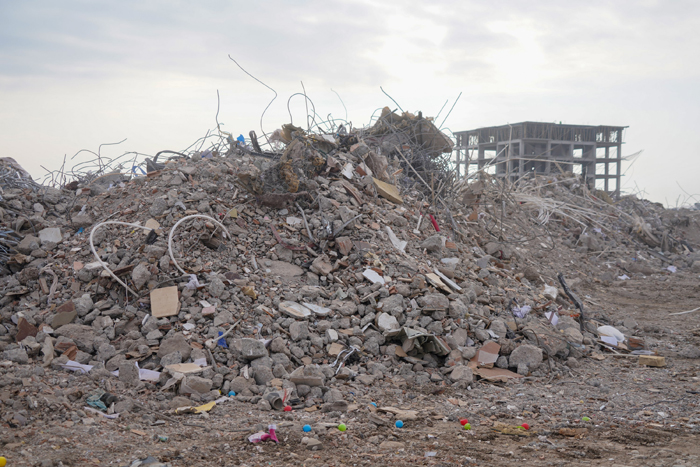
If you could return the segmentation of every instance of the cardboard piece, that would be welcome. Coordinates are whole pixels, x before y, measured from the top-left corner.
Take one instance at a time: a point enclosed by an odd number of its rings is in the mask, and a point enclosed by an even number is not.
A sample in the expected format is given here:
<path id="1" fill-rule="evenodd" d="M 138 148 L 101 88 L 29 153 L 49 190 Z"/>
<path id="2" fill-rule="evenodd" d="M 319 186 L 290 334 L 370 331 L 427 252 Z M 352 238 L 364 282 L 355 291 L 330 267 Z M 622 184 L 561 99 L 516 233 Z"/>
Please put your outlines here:
<path id="1" fill-rule="evenodd" d="M 478 350 L 475 356 L 469 362 L 467 366 L 471 369 L 474 374 L 488 381 L 497 382 L 506 382 L 510 379 L 518 378 L 522 378 L 523 376 L 505 369 L 493 368 L 494 363 L 497 361 L 500 350 L 500 345 L 495 342 L 491 341 Z"/>
<path id="2" fill-rule="evenodd" d="M 152 316 L 158 318 L 163 317 L 174 316 L 178 314 L 180 309 L 180 304 L 177 286 L 172 286 L 152 290 L 150 294 L 151 308 Z"/>
<path id="3" fill-rule="evenodd" d="M 506 369 L 492 368 L 486 368 L 480 367 L 473 361 L 469 361 L 468 366 L 474 374 L 488 381 L 497 382 L 507 382 L 509 379 L 522 378 L 523 376 Z"/>
<path id="4" fill-rule="evenodd" d="M 156 230 L 160 229 L 160 225 L 156 220 L 151 218 L 151 219 L 146 220 L 145 227 L 151 230 Z M 145 234 L 149 234 L 149 231 L 144 230 Z"/>
<path id="5" fill-rule="evenodd" d="M 443 282 L 439 276 L 433 273 L 427 273 L 429 274 L 425 274 L 425 276 L 432 285 L 439 288 L 449 294 L 451 294 L 452 290 Z"/>
<path id="6" fill-rule="evenodd" d="M 172 372 L 176 372 L 186 374 L 192 374 L 202 372 L 204 368 L 197 364 L 193 363 L 181 363 L 179 364 L 174 364 L 168 365 L 164 368 L 172 373 Z"/>
<path id="7" fill-rule="evenodd" d="M 403 202 L 398 189 L 396 186 L 382 181 L 375 178 L 372 179 L 376 187 L 378 194 L 388 200 L 396 204 L 402 204 Z"/>
<path id="8" fill-rule="evenodd" d="M 329 348 L 328 353 L 329 356 L 338 356 L 342 350 L 346 349 L 344 345 L 336 342 L 337 343 L 332 343 Z"/>
<path id="9" fill-rule="evenodd" d="M 477 365 L 481 367 L 492 368 L 494 363 L 496 362 L 499 356 L 500 349 L 500 345 L 495 342 L 491 341 L 486 344 L 479 349 L 476 354 L 471 361 L 477 363 Z"/>

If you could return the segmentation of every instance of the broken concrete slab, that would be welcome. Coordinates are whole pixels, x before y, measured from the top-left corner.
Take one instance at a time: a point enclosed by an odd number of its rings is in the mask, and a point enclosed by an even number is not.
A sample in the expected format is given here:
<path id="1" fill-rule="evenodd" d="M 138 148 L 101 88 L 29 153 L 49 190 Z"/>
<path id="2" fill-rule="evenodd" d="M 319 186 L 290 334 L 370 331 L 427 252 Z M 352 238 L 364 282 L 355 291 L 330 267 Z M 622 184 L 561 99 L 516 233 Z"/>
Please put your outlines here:
<path id="1" fill-rule="evenodd" d="M 269 274 L 285 277 L 291 277 L 300 276 L 304 274 L 303 269 L 293 264 L 287 262 L 281 261 L 270 261 L 270 265 L 266 267 L 270 270 Z"/>
<path id="2" fill-rule="evenodd" d="M 298 385 L 305 385 L 310 387 L 323 386 L 325 381 L 325 377 L 319 368 L 306 365 L 298 368 L 291 373 L 289 377 L 290 381 Z"/>
<path id="3" fill-rule="evenodd" d="M 283 301 L 278 306 L 279 310 L 283 313 L 294 318 L 301 319 L 305 319 L 312 315 L 312 311 L 307 307 L 295 302 L 287 301 Z"/>
<path id="4" fill-rule="evenodd" d="M 181 333 L 177 333 L 173 336 L 161 341 L 157 355 L 160 359 L 165 356 L 174 352 L 179 352 L 183 360 L 187 360 L 190 356 L 192 349 L 185 336 Z"/>
<path id="5" fill-rule="evenodd" d="M 61 327 L 74 321 L 77 316 L 77 312 L 73 309 L 72 311 L 57 313 L 53 318 L 51 322 L 51 326 L 53 329 L 57 329 Z"/>
<path id="6" fill-rule="evenodd" d="M 232 339 L 232 346 L 243 359 L 250 360 L 254 360 L 259 358 L 268 356 L 268 352 L 265 346 L 264 342 L 256 339 L 246 338 L 240 339 Z"/>
<path id="7" fill-rule="evenodd" d="M 309 309 L 315 314 L 319 316 L 327 316 L 331 314 L 332 310 L 329 308 L 314 304 L 313 303 L 303 302 L 302 305 L 307 308 Z"/>
<path id="8" fill-rule="evenodd" d="M 400 327 L 398 320 L 393 316 L 386 313 L 380 313 L 376 318 L 376 323 L 378 328 L 383 332 L 398 330 Z"/>
<path id="9" fill-rule="evenodd" d="M 371 269 L 366 269 L 362 274 L 364 277 L 374 284 L 378 283 L 382 285 L 386 283 L 385 279 L 375 271 Z"/>
<path id="10" fill-rule="evenodd" d="M 53 228 L 46 228 L 41 230 L 38 234 L 42 245 L 49 243 L 57 244 L 61 242 L 63 238 L 62 237 L 61 229 L 57 227 Z"/>

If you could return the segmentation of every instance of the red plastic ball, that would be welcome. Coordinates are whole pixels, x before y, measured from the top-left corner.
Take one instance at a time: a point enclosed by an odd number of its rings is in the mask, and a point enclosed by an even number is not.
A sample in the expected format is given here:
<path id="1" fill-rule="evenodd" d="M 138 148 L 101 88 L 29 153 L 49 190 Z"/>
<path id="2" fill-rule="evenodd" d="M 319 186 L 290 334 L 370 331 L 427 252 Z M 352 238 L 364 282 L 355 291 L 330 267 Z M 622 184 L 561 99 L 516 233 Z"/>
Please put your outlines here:
<path id="1" fill-rule="evenodd" d="M 463 426 L 467 424 L 468 422 L 469 424 L 468 419 L 461 419 L 460 422 L 461 425 Z"/>
<path id="2" fill-rule="evenodd" d="M 289 412 L 292 411 L 292 407 L 290 406 L 285 406 L 284 409 L 285 412 Z"/>
<path id="3" fill-rule="evenodd" d="M 530 424 L 524 423 L 520 426 L 522 427 L 526 430 L 529 430 L 530 426 L 528 425 Z"/>

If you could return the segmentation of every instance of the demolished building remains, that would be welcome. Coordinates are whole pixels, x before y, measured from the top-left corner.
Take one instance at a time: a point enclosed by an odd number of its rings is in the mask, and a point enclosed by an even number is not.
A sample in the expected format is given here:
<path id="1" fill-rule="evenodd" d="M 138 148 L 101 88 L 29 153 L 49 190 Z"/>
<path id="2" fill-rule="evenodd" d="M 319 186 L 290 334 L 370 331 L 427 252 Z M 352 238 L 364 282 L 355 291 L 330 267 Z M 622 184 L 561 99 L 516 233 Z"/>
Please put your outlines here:
<path id="1" fill-rule="evenodd" d="M 207 418 L 216 404 L 235 404 L 267 414 L 287 408 L 312 417 L 322 413 L 336 423 L 351 411 L 353 423 L 368 432 L 429 416 L 389 406 L 403 396 L 375 396 L 374 388 L 446 390 L 452 394 L 546 377 L 550 381 L 569 374 L 576 361 L 607 352 L 652 357 L 657 351 L 611 317 L 595 299 L 580 292 L 594 280 L 611 285 L 622 276 L 668 272 L 668 266 L 699 273 L 700 257 L 686 236 L 694 215 L 627 196 L 616 202 L 587 183 L 594 173 L 573 174 L 567 164 L 555 173 L 539 168 L 559 161 L 538 162 L 535 176 L 514 182 L 482 171 L 459 177 L 451 163 L 453 143 L 428 117 L 384 108 L 371 126 L 359 128 L 327 122 L 311 131 L 287 123 L 270 135 L 273 145 L 262 150 L 254 134 L 242 141 L 217 131 L 203 139 L 210 147 L 167 152 L 141 163 L 101 160 L 88 170 L 54 173 L 42 186 L 9 161 L 2 166 L 0 342 L 3 373 L 18 376 L 2 384 L 1 425 L 10 431 L 32 426 L 32 415 L 43 406 L 56 423 L 87 418 L 86 406 L 111 423 L 141 412 L 177 428 L 187 413 Z M 499 127 L 495 138 L 484 142 L 484 130 L 457 135 L 457 148 L 479 151 L 471 161 L 483 170 L 486 149 L 501 152 L 507 127 Z M 594 128 L 571 127 L 571 138 L 547 136 L 547 140 L 568 140 L 567 158 L 581 144 L 589 164 L 601 145 Z M 519 153 L 490 161 L 520 175 L 530 166 L 521 155 L 541 152 L 528 135 L 508 135 L 507 141 L 519 140 Z M 281 438 L 298 420 L 292 417 L 288 423 L 256 434 L 255 441 Z M 619 148 L 622 128 L 607 129 L 605 144 Z M 262 428 L 238 420 L 247 436 Z M 513 131 L 529 131 L 535 123 L 512 125 Z M 619 194 L 619 151 L 616 185 L 608 190 Z M 579 140 L 576 128 L 594 133 Z M 38 381 L 42 375 L 53 378 L 50 386 Z M 305 443 L 316 447 L 323 430 L 320 434 Z"/>

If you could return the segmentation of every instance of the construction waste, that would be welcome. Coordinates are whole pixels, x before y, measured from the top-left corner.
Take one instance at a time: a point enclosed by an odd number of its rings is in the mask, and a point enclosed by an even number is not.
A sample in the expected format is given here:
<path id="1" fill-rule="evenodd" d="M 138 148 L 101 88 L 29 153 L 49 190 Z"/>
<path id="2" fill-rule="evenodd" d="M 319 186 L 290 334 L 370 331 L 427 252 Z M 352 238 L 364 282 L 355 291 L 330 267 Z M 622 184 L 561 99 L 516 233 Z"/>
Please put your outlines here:
<path id="1" fill-rule="evenodd" d="M 566 360 L 601 352 L 652 354 L 631 330 L 614 324 L 593 297 L 577 296 L 580 285 L 592 281 L 609 285 L 628 277 L 687 268 L 700 273 L 700 255 L 683 235 L 693 212 L 672 210 L 632 197 L 614 201 L 570 173 L 532 177 L 513 185 L 482 172 L 458 181 L 448 165 L 453 142 L 427 118 L 384 110 L 373 126 L 360 129 L 341 127 L 322 133 L 285 125 L 270 138 L 277 151 L 261 151 L 256 139 L 247 144 L 232 140 L 218 150 L 168 154 L 169 158 L 114 173 L 105 164 L 99 176 L 53 177 L 61 186 L 35 183 L 15 161 L 3 161 L 0 200 L 0 353 L 4 374 L 29 366 L 42 366 L 46 372 L 68 372 L 99 384 L 102 394 L 65 392 L 71 404 L 88 405 L 109 415 L 131 410 L 112 395 L 131 389 L 151 391 L 155 405 L 174 401 L 193 413 L 207 412 L 223 395 L 263 410 L 318 407 L 325 412 L 344 412 L 348 406 L 348 382 L 356 389 L 389 381 L 398 387 L 430 385 L 467 389 L 483 382 L 507 384 L 512 380 L 564 374 Z M 22 400 L 0 404 L 0 424 L 11 427 L 27 423 Z M 56 417 L 67 408 L 56 401 Z"/>

